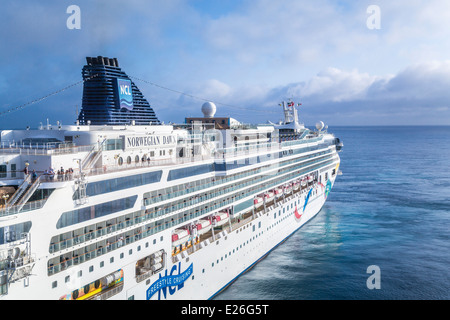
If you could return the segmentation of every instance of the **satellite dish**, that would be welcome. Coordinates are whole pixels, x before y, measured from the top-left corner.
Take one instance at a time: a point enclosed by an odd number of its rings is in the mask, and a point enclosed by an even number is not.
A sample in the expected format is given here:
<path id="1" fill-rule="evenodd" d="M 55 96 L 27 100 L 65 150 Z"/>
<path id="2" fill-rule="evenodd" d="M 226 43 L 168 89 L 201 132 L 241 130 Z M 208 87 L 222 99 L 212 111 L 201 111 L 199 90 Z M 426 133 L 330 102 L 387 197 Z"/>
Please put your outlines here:
<path id="1" fill-rule="evenodd" d="M 316 127 L 318 131 L 321 131 L 324 127 L 324 123 L 321 121 L 320 121 L 316 123 Z"/>

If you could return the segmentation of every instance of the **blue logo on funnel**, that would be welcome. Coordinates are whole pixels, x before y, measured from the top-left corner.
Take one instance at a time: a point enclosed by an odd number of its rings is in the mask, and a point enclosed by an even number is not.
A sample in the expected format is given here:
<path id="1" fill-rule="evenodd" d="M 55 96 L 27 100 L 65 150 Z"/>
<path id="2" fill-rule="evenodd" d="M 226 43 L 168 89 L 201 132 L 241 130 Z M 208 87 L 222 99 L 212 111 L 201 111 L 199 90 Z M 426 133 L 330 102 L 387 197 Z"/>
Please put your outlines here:
<path id="1" fill-rule="evenodd" d="M 133 108 L 133 99 L 132 92 L 131 81 L 126 79 L 122 79 L 116 78 L 116 89 L 118 100 L 119 105 L 121 109 L 124 108 L 128 110 L 132 110 Z"/>

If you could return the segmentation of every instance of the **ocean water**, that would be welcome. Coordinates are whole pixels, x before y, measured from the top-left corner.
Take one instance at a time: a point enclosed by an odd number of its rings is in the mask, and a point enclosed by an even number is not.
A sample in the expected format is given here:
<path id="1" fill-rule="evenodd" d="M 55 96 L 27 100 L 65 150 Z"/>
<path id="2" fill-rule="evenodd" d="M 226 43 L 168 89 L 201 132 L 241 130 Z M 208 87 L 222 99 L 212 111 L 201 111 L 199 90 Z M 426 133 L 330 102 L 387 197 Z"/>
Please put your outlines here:
<path id="1" fill-rule="evenodd" d="M 261 300 L 362 299 L 366 300 L 379 299 L 393 300 L 404 299 L 450 299 L 450 126 L 414 126 L 384 127 L 332 127 L 327 130 L 343 140 L 344 148 L 340 154 L 342 175 L 338 176 L 333 189 L 325 205 L 317 216 L 289 238 L 249 271 L 241 276 L 215 299 Z M 369 289 L 367 281 L 373 274 L 368 272 L 368 266 L 378 266 L 380 288 Z"/>

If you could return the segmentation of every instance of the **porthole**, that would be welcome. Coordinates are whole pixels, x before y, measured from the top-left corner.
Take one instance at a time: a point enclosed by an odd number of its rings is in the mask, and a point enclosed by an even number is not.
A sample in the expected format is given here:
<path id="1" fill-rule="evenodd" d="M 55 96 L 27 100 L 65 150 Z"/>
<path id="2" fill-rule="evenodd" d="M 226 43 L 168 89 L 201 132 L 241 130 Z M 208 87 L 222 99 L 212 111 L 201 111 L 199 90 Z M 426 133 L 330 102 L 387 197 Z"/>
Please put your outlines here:
<path id="1" fill-rule="evenodd" d="M 121 165 L 123 164 L 123 159 L 124 158 L 120 157 L 118 159 L 118 164 Z"/>
<path id="2" fill-rule="evenodd" d="M 139 155 L 136 155 L 135 158 L 135 162 L 138 163 L 139 163 L 140 159 Z"/>
<path id="3" fill-rule="evenodd" d="M 127 159 L 127 164 L 131 164 L 131 156 L 128 156 Z"/>

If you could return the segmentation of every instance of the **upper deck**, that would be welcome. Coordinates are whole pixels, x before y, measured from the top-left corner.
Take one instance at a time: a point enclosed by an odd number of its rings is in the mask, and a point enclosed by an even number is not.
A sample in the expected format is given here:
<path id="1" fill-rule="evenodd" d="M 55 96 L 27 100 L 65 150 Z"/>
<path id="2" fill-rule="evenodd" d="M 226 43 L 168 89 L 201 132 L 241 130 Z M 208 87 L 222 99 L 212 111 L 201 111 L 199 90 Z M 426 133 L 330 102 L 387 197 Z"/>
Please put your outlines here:
<path id="1" fill-rule="evenodd" d="M 69 126 L 53 129 L 5 131 L 0 136 L 14 139 L 1 141 L 0 156 L 0 186 L 17 186 L 19 190 L 24 189 L 19 206 L 12 202 L 13 193 L 3 192 L 4 206 L 1 216 L 41 208 L 45 202 L 45 198 L 32 201 L 28 201 L 35 190 L 61 188 L 70 183 L 79 183 L 87 178 L 100 175 L 113 174 L 117 176 L 131 175 L 135 172 L 147 172 L 171 167 L 175 168 L 206 163 L 213 164 L 216 174 L 223 175 L 229 170 L 238 168 L 236 161 L 241 160 L 243 166 L 279 158 L 278 152 L 289 154 L 286 150 L 299 149 L 303 152 L 315 149 L 310 145 L 326 139 L 330 145 L 334 143 L 333 136 L 324 132 L 305 130 L 295 133 L 280 135 L 279 130 L 272 126 L 233 127 L 221 130 L 198 124 L 194 126 L 189 125 L 159 126 L 120 126 L 116 127 L 104 126 Z M 34 169 L 33 184 L 25 182 L 27 175 L 23 170 L 25 167 L 30 177 Z M 267 154 L 275 154 L 272 158 Z"/>

